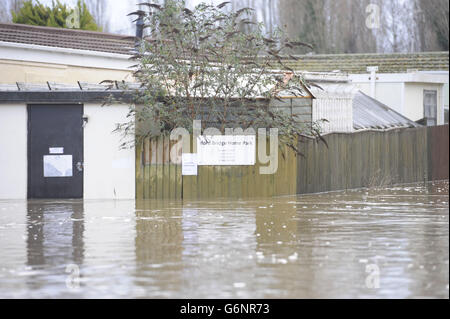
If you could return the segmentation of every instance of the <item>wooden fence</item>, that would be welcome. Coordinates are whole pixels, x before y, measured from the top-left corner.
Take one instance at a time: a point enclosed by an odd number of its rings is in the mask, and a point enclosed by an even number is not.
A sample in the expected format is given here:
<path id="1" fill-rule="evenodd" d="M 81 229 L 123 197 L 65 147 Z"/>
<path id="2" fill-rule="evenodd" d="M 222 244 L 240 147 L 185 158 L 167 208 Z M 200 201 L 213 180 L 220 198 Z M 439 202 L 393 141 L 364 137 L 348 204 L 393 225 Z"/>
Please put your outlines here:
<path id="1" fill-rule="evenodd" d="M 195 199 L 235 198 L 266 197 L 297 194 L 297 155 L 285 145 L 278 150 L 278 168 L 275 174 L 268 175 L 259 173 L 259 169 L 262 165 L 256 157 L 256 165 L 252 166 L 198 166 L 198 176 L 182 176 L 181 165 L 172 163 L 178 161 L 181 154 L 180 142 L 170 141 L 168 137 L 161 137 L 153 139 L 145 139 L 136 146 L 136 199 Z"/>
<path id="2" fill-rule="evenodd" d="M 315 140 L 304 138 L 300 141 L 300 148 L 306 156 L 298 158 L 297 190 L 299 194 L 349 189 L 363 187 L 374 187 L 402 183 L 407 183 L 441 179 L 448 179 L 448 125 L 442 126 L 399 129 L 384 132 L 374 131 L 367 131 L 349 134 L 337 133 L 324 136 L 328 146 Z"/>
<path id="3" fill-rule="evenodd" d="M 181 145 L 164 137 L 152 140 L 146 139 L 136 147 L 136 199 L 200 199 L 265 197 L 320 192 L 366 187 L 372 187 L 403 183 L 419 182 L 440 179 L 449 179 L 449 127 L 444 126 L 397 129 L 384 132 L 368 131 L 349 134 L 345 133 L 328 134 L 324 137 L 328 145 L 313 139 L 303 138 L 299 142 L 299 147 L 305 157 L 298 156 L 290 149 L 283 147 L 278 151 L 278 171 L 272 175 L 259 175 L 260 162 L 253 166 L 198 166 L 198 176 L 181 176 L 181 164 L 173 164 L 170 160 L 170 155 L 181 156 Z"/>
<path id="4" fill-rule="evenodd" d="M 441 180 L 449 178 L 449 125 L 437 126 L 427 127 L 428 148 L 428 164 L 429 180 Z"/>

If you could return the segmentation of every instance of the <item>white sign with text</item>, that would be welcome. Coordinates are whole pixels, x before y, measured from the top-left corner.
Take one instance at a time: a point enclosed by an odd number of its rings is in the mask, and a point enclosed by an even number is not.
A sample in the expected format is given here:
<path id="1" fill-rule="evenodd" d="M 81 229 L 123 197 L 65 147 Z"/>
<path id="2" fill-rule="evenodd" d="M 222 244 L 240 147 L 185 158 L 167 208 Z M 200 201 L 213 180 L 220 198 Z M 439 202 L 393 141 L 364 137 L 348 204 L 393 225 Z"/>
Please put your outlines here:
<path id="1" fill-rule="evenodd" d="M 197 174 L 197 154 L 189 153 L 183 153 L 182 156 L 182 175 L 187 176 L 196 176 Z"/>
<path id="2" fill-rule="evenodd" d="M 197 153 L 198 165 L 255 165 L 256 151 L 256 140 L 255 135 L 215 135 L 213 136 L 201 136 L 197 137 Z"/>

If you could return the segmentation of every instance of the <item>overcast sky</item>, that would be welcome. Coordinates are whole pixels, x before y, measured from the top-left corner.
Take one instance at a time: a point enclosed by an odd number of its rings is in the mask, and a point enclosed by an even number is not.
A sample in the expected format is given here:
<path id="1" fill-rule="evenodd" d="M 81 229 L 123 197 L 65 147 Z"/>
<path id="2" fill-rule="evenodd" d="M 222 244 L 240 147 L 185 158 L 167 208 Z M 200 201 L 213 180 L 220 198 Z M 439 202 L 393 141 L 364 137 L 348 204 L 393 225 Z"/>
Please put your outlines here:
<path id="1" fill-rule="evenodd" d="M 130 34 L 134 34 L 134 27 L 132 24 L 132 18 L 125 16 L 130 12 L 136 9 L 136 3 L 148 2 L 145 0 L 108 0 L 109 4 L 110 3 L 105 14 L 108 18 L 109 22 L 109 31 L 113 33 Z M 215 4 L 219 4 L 225 0 L 187 0 L 187 6 L 191 8 L 200 3 L 203 2 Z M 60 0 L 61 3 L 65 3 L 70 6 L 75 6 L 77 1 L 78 0 Z M 40 2 L 47 5 L 51 5 L 52 0 L 40 0 Z"/>

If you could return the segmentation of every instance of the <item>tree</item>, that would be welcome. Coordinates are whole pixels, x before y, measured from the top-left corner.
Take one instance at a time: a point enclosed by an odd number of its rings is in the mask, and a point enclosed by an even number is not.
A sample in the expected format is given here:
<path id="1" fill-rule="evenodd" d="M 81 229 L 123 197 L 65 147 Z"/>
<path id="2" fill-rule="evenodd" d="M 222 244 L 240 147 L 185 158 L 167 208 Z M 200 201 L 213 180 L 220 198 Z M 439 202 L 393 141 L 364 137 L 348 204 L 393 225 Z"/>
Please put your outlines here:
<path id="1" fill-rule="evenodd" d="M 11 17 L 10 12 L 17 12 L 23 4 L 24 0 L 2 0 L 0 3 L 0 22 L 11 22 Z"/>
<path id="2" fill-rule="evenodd" d="M 77 5 L 73 10 L 58 0 L 52 2 L 52 7 L 45 6 L 38 1 L 34 4 L 32 0 L 30 0 L 23 3 L 23 6 L 16 12 L 12 10 L 13 22 L 16 23 L 43 26 L 69 28 L 71 18 L 78 19 L 77 23 L 75 24 L 79 29 L 96 31 L 102 31 L 95 22 L 92 16 L 88 10 L 85 3 L 80 0 L 78 0 Z"/>
<path id="3" fill-rule="evenodd" d="M 420 0 L 415 1 L 416 16 L 415 16 L 417 25 L 419 30 L 420 39 L 419 40 L 421 51 L 448 50 L 449 48 L 449 4 L 448 0 L 434 0 L 430 1 Z"/>
<path id="4" fill-rule="evenodd" d="M 290 37 L 296 39 L 301 39 L 314 45 L 314 52 L 323 54 L 334 53 L 376 52 L 376 40 L 372 31 L 365 26 L 366 14 L 365 9 L 370 2 L 370 0 L 278 0 L 279 6 L 279 19 Z M 297 53 L 306 53 L 303 49 Z"/>
<path id="5" fill-rule="evenodd" d="M 8 10 L 6 8 L 7 4 L 3 2 L 0 2 L 0 23 L 3 23 L 8 21 L 8 13 L 7 15 Z"/>
<path id="6" fill-rule="evenodd" d="M 192 132 L 194 120 L 202 120 L 203 129 L 212 126 L 224 133 L 226 128 L 256 129 L 261 128 L 279 128 L 280 142 L 296 149 L 296 137 L 305 134 L 316 136 L 318 132 L 317 126 L 310 123 L 300 123 L 297 117 L 278 111 L 267 103 L 258 103 L 257 97 L 263 97 L 267 101 L 279 98 L 278 93 L 283 92 L 297 97 L 306 93 L 304 87 L 309 85 L 301 76 L 295 75 L 282 63 L 281 54 L 288 54 L 290 50 L 298 46 L 309 46 L 305 43 L 290 41 L 281 33 L 275 33 L 275 37 L 267 38 L 262 34 L 263 24 L 256 24 L 251 20 L 252 8 L 241 8 L 235 12 L 223 10 L 227 2 L 215 6 L 202 3 L 191 10 L 185 8 L 182 1 L 166 0 L 165 5 L 147 4 L 148 10 L 140 10 L 131 14 L 143 17 L 148 34 L 139 45 L 139 52 L 133 57 L 136 61 L 134 76 L 141 87 L 134 92 L 134 103 L 138 106 L 130 108 L 130 121 L 119 126 L 124 133 L 135 132 L 136 126 L 140 127 L 138 137 L 152 137 L 169 133 L 172 129 L 180 127 Z M 251 26 L 250 30 L 242 31 L 242 25 Z M 140 123 L 152 123 L 153 127 L 140 125 Z"/>
<path id="7" fill-rule="evenodd" d="M 109 28 L 110 19 L 108 19 L 107 12 L 107 0 L 86 0 L 86 4 L 89 11 L 93 16 L 97 24 L 103 31 L 108 32 Z"/>
<path id="8" fill-rule="evenodd" d="M 378 46 L 380 51 L 385 52 L 403 52 L 414 51 L 415 34 L 413 17 L 414 11 L 412 6 L 412 2 L 405 2 L 385 0 L 379 0 L 375 3 L 380 7 L 380 27 L 376 31 Z"/>

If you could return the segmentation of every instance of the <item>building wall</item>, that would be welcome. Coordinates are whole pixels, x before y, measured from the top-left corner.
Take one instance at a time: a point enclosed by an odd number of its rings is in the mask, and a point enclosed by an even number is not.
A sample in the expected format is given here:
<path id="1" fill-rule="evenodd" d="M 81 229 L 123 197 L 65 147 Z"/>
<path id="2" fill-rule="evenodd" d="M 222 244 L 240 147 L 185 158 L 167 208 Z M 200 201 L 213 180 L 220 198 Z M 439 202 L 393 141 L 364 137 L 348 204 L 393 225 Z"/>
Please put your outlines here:
<path id="1" fill-rule="evenodd" d="M 447 98 L 447 92 L 444 92 L 443 86 L 448 83 L 448 72 L 439 71 L 433 72 L 416 72 L 392 74 L 377 73 L 376 84 L 376 99 L 397 111 L 411 120 L 416 121 L 423 118 L 423 90 L 438 90 L 438 108 L 437 125 L 443 124 L 444 120 L 444 105 Z M 371 96 L 370 87 L 370 75 L 366 74 L 351 74 L 350 77 L 353 83 L 364 93 Z"/>
<path id="2" fill-rule="evenodd" d="M 404 115 L 414 121 L 424 118 L 423 95 L 423 90 L 437 90 L 437 124 L 439 125 L 443 124 L 443 98 L 442 94 L 443 84 L 411 83 L 405 83 L 405 113 Z"/>
<path id="3" fill-rule="evenodd" d="M 113 198 L 122 199 L 131 199 L 135 197 L 135 153 L 134 148 L 124 149 L 120 149 L 120 145 L 123 141 L 120 133 L 113 133 L 117 123 L 121 123 L 125 121 L 129 110 L 127 105 L 115 105 L 102 107 L 101 104 L 85 104 L 84 109 L 84 114 L 89 119 L 84 129 L 84 199 L 91 199 Z"/>
<path id="4" fill-rule="evenodd" d="M 445 83 L 443 88 L 444 96 L 444 107 L 448 109 L 449 107 L 449 83 Z"/>
<path id="5" fill-rule="evenodd" d="M 27 197 L 27 109 L 25 104 L 12 104 L 10 105 L 0 105 L 0 199 L 22 199 Z"/>
<path id="6" fill-rule="evenodd" d="M 34 62 L 20 61 L 0 59 L 0 71 L 2 75 L 0 79 L 0 84 L 13 84 L 17 82 L 38 83 L 54 82 L 64 84 L 75 84 L 76 86 L 77 81 L 93 83 L 99 83 L 104 80 L 132 81 L 131 72 L 124 70 L 106 69 L 102 69 L 91 67 L 76 66 L 72 65 L 49 63 Z"/>
<path id="7" fill-rule="evenodd" d="M 444 124 L 448 124 L 449 104 L 449 83 L 445 83 L 443 88 L 444 102 Z"/>
<path id="8" fill-rule="evenodd" d="M 341 98 L 318 98 L 313 100 L 313 104 L 312 121 L 314 122 L 322 120 L 328 120 L 325 122 L 320 123 L 323 134 L 333 132 L 353 132 L 353 122 L 352 101 L 352 97 Z"/>
<path id="9" fill-rule="evenodd" d="M 280 111 L 288 115 L 295 115 L 297 120 L 301 122 L 310 123 L 312 120 L 312 98 L 308 97 L 304 97 L 300 98 L 284 98 L 280 101 L 275 99 L 270 100 L 269 106 L 277 111 Z"/>
<path id="10" fill-rule="evenodd" d="M 326 121 L 320 122 L 321 132 L 323 134 L 327 134 L 333 132 L 353 132 L 353 100 L 355 95 L 359 90 L 356 86 L 349 82 L 347 75 L 338 82 L 322 82 L 318 81 L 314 82 L 321 88 L 315 87 L 311 88 L 311 91 L 314 96 L 312 103 L 312 121 L 314 122 L 322 120 L 328 120 Z"/>
<path id="11" fill-rule="evenodd" d="M 376 83 L 375 99 L 388 106 L 398 112 L 406 116 L 404 113 L 402 108 L 403 104 L 403 83 Z M 353 82 L 358 88 L 360 90 L 367 95 L 371 96 L 371 90 L 370 83 L 363 83 Z"/>
<path id="12" fill-rule="evenodd" d="M 0 84 L 13 84 L 17 82 L 39 83 L 54 82 L 65 84 L 76 84 L 78 80 L 81 82 L 98 83 L 104 80 L 133 81 L 130 69 L 134 62 L 129 60 L 128 55 L 82 50 L 15 43 L 4 42 L 0 42 L 0 71 L 2 75 L 0 79 Z"/>
<path id="13" fill-rule="evenodd" d="M 84 112 L 90 120 L 84 129 L 84 199 L 131 199 L 135 197 L 135 154 L 134 149 L 120 150 L 121 136 L 116 133 L 112 133 L 117 123 L 125 121 L 129 106 L 124 105 L 103 107 L 99 104 L 85 104 Z M 27 109 L 26 104 L 0 104 L 0 199 L 27 199 Z"/>
<path id="14" fill-rule="evenodd" d="M 448 109 L 449 107 L 449 71 L 444 71 L 440 70 L 442 71 L 421 71 L 421 73 L 428 74 L 435 74 L 444 76 L 445 78 L 443 90 L 443 100 L 444 108 Z"/>

